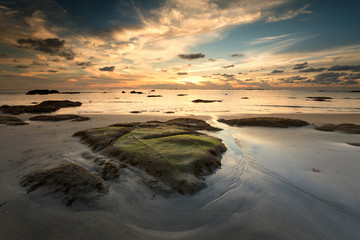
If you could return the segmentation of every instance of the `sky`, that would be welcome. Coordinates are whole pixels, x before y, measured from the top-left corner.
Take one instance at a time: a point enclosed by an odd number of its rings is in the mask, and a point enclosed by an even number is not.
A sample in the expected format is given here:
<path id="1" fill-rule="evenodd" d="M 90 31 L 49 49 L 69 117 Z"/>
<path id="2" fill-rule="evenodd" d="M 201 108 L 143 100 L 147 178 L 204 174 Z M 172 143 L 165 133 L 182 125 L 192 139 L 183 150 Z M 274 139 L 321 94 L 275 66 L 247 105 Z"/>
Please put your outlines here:
<path id="1" fill-rule="evenodd" d="M 145 0 L 8 0 L 0 0 L 0 89 L 102 89 L 106 88 L 203 89 L 283 88 L 360 89 L 360 1 L 354 0 L 343 1 L 325 0 Z"/>

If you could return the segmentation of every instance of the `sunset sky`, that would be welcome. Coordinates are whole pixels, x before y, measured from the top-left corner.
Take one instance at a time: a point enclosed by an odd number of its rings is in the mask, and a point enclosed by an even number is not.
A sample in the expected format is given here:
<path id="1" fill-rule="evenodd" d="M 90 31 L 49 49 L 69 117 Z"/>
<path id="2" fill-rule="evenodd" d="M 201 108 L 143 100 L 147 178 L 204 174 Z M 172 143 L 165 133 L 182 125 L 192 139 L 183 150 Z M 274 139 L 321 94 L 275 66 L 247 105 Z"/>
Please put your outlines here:
<path id="1" fill-rule="evenodd" d="M 312 87 L 321 88 L 350 88 L 355 89 L 360 87 L 360 1 L 308 0 L 142 0 L 93 0 L 89 1 L 57 0 L 0 0 L 0 89 L 23 89 L 46 88 L 56 89 L 113 88 L 186 88 L 216 89 Z"/>

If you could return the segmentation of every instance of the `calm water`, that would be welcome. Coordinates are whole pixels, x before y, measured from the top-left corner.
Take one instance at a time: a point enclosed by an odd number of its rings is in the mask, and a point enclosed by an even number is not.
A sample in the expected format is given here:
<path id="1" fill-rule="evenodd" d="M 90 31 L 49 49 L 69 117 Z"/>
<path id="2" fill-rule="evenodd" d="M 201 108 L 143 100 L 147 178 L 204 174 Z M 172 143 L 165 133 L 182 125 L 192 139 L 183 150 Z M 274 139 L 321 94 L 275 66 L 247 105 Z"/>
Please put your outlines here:
<path id="1" fill-rule="evenodd" d="M 360 92 L 327 92 L 295 90 L 157 90 L 153 93 L 148 90 L 136 90 L 145 92 L 142 94 L 130 94 L 130 90 L 124 90 L 127 92 L 122 94 L 122 90 L 85 90 L 78 94 L 25 95 L 25 92 L 0 92 L 0 104 L 15 105 L 23 104 L 28 105 L 34 102 L 40 102 L 46 100 L 65 100 L 80 101 L 84 104 L 78 108 L 61 109 L 58 113 L 117 113 L 128 113 L 131 111 L 140 111 L 144 114 L 164 113 L 170 111 L 176 114 L 192 114 L 251 113 L 360 113 Z M 329 101 L 322 102 L 309 100 L 307 97 L 320 97 L 318 96 L 334 98 Z M 205 103 L 192 103 L 194 99 L 220 100 L 223 102 Z M 150 94 L 162 95 L 162 97 L 151 98 L 146 96 Z M 176 96 L 179 94 L 188 94 L 185 96 Z"/>

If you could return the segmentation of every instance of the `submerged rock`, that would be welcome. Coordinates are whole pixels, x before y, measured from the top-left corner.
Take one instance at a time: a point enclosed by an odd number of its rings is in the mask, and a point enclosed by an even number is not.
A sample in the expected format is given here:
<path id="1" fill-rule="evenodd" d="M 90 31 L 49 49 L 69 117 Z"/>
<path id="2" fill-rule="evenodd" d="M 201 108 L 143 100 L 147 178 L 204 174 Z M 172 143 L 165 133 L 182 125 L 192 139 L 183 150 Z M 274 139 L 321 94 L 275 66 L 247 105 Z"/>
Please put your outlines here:
<path id="1" fill-rule="evenodd" d="M 360 134 L 360 125 L 352 124 L 348 123 L 344 123 L 342 124 L 337 124 L 339 125 L 331 124 L 326 124 L 322 126 L 318 126 L 314 128 L 317 130 L 324 131 L 340 131 L 345 133 L 356 134 Z"/>
<path id="2" fill-rule="evenodd" d="M 360 143 L 346 143 L 349 145 L 353 146 L 360 147 Z"/>
<path id="3" fill-rule="evenodd" d="M 57 90 L 52 90 L 42 89 L 44 90 L 34 89 L 36 90 L 31 90 L 26 93 L 26 95 L 41 95 L 56 94 L 61 93 Z"/>
<path id="4" fill-rule="evenodd" d="M 225 123 L 231 126 L 252 126 L 271 127 L 285 128 L 292 127 L 300 127 L 304 126 L 309 125 L 309 123 L 305 121 L 296 119 L 283 118 L 267 117 L 256 117 L 252 118 L 232 119 L 229 120 L 221 119 L 217 121 L 224 123 Z"/>
<path id="5" fill-rule="evenodd" d="M 310 99 L 314 101 L 328 101 L 334 98 L 328 97 L 308 97 L 306 98 Z"/>
<path id="6" fill-rule="evenodd" d="M 60 108 L 75 107 L 80 106 L 83 104 L 80 102 L 74 102 L 66 100 L 60 101 L 62 100 L 52 100 L 48 101 L 44 101 L 39 104 L 35 105 L 17 105 L 13 106 L 3 105 L 0 108 L 1 112 L 8 114 L 19 115 L 17 114 L 28 113 L 32 113 L 36 114 L 45 113 L 51 113 L 56 111 L 60 109 Z"/>
<path id="7" fill-rule="evenodd" d="M 96 199 L 100 196 L 106 194 L 108 191 L 108 185 L 101 177 L 95 174 L 78 164 L 68 162 L 53 168 L 33 172 L 24 176 L 20 181 L 21 186 L 27 187 L 27 193 L 34 191 L 41 187 L 45 188 L 46 194 L 60 194 L 67 205 L 72 205 L 73 202 L 77 201 L 88 202 Z"/>
<path id="8" fill-rule="evenodd" d="M 177 94 L 177 96 L 187 96 L 189 94 Z"/>
<path id="9" fill-rule="evenodd" d="M 95 150 L 100 151 L 100 154 L 115 159 L 120 163 L 129 164 L 144 171 L 160 180 L 164 181 L 173 189 L 183 194 L 192 194 L 197 192 L 207 186 L 201 177 L 211 173 L 221 166 L 221 157 L 226 148 L 220 139 L 209 136 L 193 131 L 199 129 L 216 129 L 206 125 L 205 121 L 194 119 L 177 119 L 166 122 L 157 122 L 157 121 L 142 123 L 116 124 L 111 126 L 86 130 L 75 133 L 74 136 L 79 136 L 83 142 Z M 109 165 L 106 171 L 111 172 L 113 166 Z"/>
<path id="10" fill-rule="evenodd" d="M 146 97 L 162 97 L 162 95 L 149 95 Z"/>
<path id="11" fill-rule="evenodd" d="M 86 121 L 90 119 L 90 118 L 73 114 L 64 114 L 62 115 L 41 115 L 32 117 L 28 120 L 35 121 L 48 121 L 53 122 L 69 120 L 76 121 Z"/>
<path id="12" fill-rule="evenodd" d="M 18 118 L 10 116 L 0 116 L 0 124 L 5 124 L 10 126 L 17 125 L 26 125 L 29 124 L 25 122 Z"/>
<path id="13" fill-rule="evenodd" d="M 210 100 L 196 99 L 197 100 L 193 100 L 192 102 L 197 103 L 208 103 L 219 102 L 223 102 L 220 100 Z"/>

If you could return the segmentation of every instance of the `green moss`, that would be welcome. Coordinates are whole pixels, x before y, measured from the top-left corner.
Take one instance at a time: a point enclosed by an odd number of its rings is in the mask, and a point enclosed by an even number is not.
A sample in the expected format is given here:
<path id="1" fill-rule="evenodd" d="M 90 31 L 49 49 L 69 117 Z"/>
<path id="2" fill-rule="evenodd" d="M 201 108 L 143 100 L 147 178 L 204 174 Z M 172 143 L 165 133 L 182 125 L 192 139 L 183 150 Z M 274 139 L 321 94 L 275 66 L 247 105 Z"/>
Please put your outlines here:
<path id="1" fill-rule="evenodd" d="M 165 181 L 174 189 L 181 193 L 190 194 L 200 190 L 207 185 L 199 177 L 214 172 L 220 165 L 221 153 L 225 151 L 226 149 L 219 139 L 205 135 L 184 127 L 166 123 L 146 124 L 143 123 L 135 125 L 131 128 L 125 128 L 120 131 L 119 127 L 110 127 L 88 130 L 79 135 L 83 141 L 89 143 L 89 139 L 97 139 L 98 143 L 101 147 L 101 154 L 142 169 L 154 176 Z M 97 149 L 98 145 L 93 145 L 93 148 Z M 113 140 L 102 142 L 109 138 Z M 114 138 L 119 132 L 123 133 Z"/>

